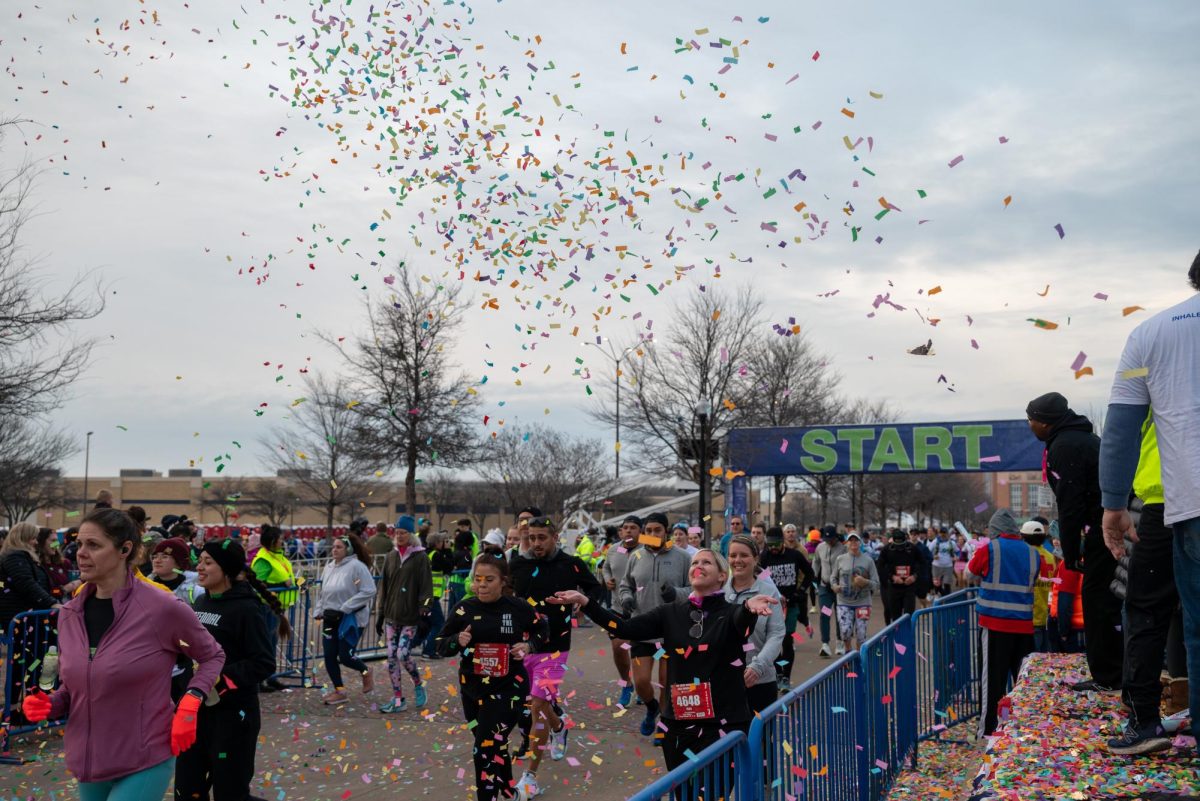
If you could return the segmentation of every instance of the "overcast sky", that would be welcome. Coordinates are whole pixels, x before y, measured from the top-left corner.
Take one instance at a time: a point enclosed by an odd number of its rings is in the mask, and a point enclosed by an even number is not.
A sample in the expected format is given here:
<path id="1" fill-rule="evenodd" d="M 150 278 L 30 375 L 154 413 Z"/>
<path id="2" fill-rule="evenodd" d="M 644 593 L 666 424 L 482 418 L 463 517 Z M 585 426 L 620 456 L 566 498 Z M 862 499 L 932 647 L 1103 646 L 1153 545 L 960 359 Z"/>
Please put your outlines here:
<path id="1" fill-rule="evenodd" d="M 558 262 L 539 278 L 473 250 L 451 188 L 423 186 L 398 203 L 399 178 L 449 159 L 388 158 L 386 100 L 370 98 L 388 79 L 362 82 L 363 54 L 430 10 L 414 4 L 368 20 L 368 3 L 348 5 L 322 36 L 302 2 L 155 4 L 94 2 L 75 15 L 56 4 L 8 3 L 0 14 L 0 112 L 32 121 L 2 143 L 5 169 L 27 156 L 45 168 L 23 243 L 52 287 L 90 270 L 109 286 L 108 309 L 78 332 L 101 340 L 90 369 L 54 422 L 79 435 L 93 430 L 91 473 L 213 465 L 215 455 L 232 455 L 231 474 L 257 473 L 256 444 L 300 396 L 300 370 L 337 370 L 338 355 L 315 340 L 316 329 L 347 337 L 360 329 L 362 297 L 388 295 L 383 278 L 401 257 L 433 281 L 458 281 L 460 251 L 471 307 L 454 356 L 477 381 L 490 426 L 535 421 L 608 438 L 589 417 L 583 370 L 603 368 L 579 343 L 600 336 L 624 340 L 669 326 L 671 304 L 702 286 L 753 284 L 766 298 L 766 325 L 795 317 L 857 395 L 889 398 L 909 422 L 1020 417 L 1029 398 L 1056 388 L 1079 410 L 1102 409 L 1123 340 L 1140 319 L 1186 297 L 1185 272 L 1197 249 L 1199 6 L 1195 2 L 925 3 L 596 3 L 480 0 L 472 9 L 436 4 L 424 49 L 461 56 L 422 76 L 417 93 L 470 112 L 463 121 L 429 113 L 416 95 L 404 118 L 438 125 L 444 144 L 452 130 L 505 126 L 496 149 L 460 187 L 463 207 L 490 200 L 482 216 L 548 236 Z M 579 230 L 539 228 L 535 221 L 557 198 L 537 174 L 558 164 L 568 219 L 577 220 L 588 180 L 641 191 L 635 222 L 594 208 Z M 616 166 L 649 165 L 655 186 L 622 183 L 623 173 L 588 171 L 583 162 L 610 144 Z M 309 113 L 280 98 L 319 79 L 329 101 Z M 574 234 L 597 246 L 589 262 L 558 240 Z M 923 359 L 904 352 L 931 337 L 937 355 Z M 1096 375 L 1076 379 L 1072 365 L 1082 351 Z M 313 66 L 341 43 L 325 76 Z M 519 164 L 525 148 L 542 164 Z M 886 292 L 899 309 L 872 301 Z M 67 468 L 82 473 L 82 452 Z"/>

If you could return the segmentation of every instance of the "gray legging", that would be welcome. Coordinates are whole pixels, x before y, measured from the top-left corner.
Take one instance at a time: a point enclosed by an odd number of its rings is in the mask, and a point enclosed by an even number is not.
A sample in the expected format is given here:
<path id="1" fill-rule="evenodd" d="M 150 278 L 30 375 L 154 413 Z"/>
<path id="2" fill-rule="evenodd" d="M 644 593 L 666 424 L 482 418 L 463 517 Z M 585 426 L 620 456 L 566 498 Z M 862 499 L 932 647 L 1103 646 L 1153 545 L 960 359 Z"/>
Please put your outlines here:
<path id="1" fill-rule="evenodd" d="M 830 628 L 832 619 L 836 631 L 836 593 L 827 585 L 821 584 L 818 591 L 818 609 L 820 613 L 819 625 L 822 644 L 830 644 Z M 825 614 L 824 609 L 830 609 L 829 614 Z"/>

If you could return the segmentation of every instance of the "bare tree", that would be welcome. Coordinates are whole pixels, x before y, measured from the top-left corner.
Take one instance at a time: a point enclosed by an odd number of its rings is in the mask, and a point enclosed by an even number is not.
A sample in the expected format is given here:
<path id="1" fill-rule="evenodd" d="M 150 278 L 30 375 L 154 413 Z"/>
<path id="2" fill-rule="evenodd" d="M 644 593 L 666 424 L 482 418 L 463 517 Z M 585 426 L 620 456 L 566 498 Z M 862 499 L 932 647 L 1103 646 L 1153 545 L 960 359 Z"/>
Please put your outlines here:
<path id="1" fill-rule="evenodd" d="M 474 530 L 482 533 L 488 516 L 494 513 L 499 513 L 506 502 L 507 496 L 503 487 L 485 480 L 461 486 L 464 497 L 463 502 L 467 510 L 468 515 L 474 523 Z"/>
<path id="2" fill-rule="evenodd" d="M 296 491 L 290 482 L 268 478 L 264 478 L 251 483 L 243 499 L 243 508 L 250 512 L 262 515 L 270 525 L 281 526 L 294 511 L 299 501 Z"/>
<path id="3" fill-rule="evenodd" d="M 204 484 L 199 502 L 200 508 L 215 511 L 220 517 L 223 526 L 228 526 L 231 518 L 238 510 L 238 505 L 242 500 L 246 492 L 247 483 L 244 478 L 237 478 L 230 477 L 215 479 Z"/>
<path id="4" fill-rule="evenodd" d="M 26 253 L 21 243 L 22 230 L 32 216 L 31 195 L 38 171 L 27 157 L 12 168 L 0 168 L 0 419 L 8 421 L 45 413 L 59 407 L 64 391 L 88 368 L 94 339 L 59 340 L 58 335 L 76 322 L 96 317 L 105 307 L 104 289 L 87 275 L 79 276 L 63 287 L 52 290 L 36 270 L 37 260 Z M 0 143 L 24 121 L 0 117 Z"/>
<path id="5" fill-rule="evenodd" d="M 622 411 L 621 423 L 627 438 L 636 449 L 636 457 L 648 472 L 669 472 L 698 482 L 711 481 L 710 471 L 718 453 L 708 453 L 702 464 L 691 446 L 693 442 L 713 439 L 741 420 L 750 384 L 740 375 L 752 351 L 755 331 L 762 319 L 762 300 L 748 287 L 733 293 L 711 287 L 688 297 L 670 314 L 671 324 L 661 341 L 648 338 L 639 343 L 636 355 L 627 359 L 629 380 L 634 398 Z M 591 411 L 594 418 L 608 425 L 615 424 L 615 410 L 603 402 Z M 706 412 L 702 426 L 697 411 Z"/>
<path id="6" fill-rule="evenodd" d="M 549 515 L 565 514 L 568 505 L 583 506 L 602 500 L 614 487 L 613 478 L 608 471 L 606 449 L 599 440 L 578 438 L 541 425 L 534 425 L 523 429 L 509 427 L 485 444 L 484 461 L 476 467 L 485 482 L 500 490 L 509 508 L 515 509 L 530 505 L 537 506 Z"/>
<path id="7" fill-rule="evenodd" d="M 323 333 L 320 337 L 340 350 L 351 369 L 348 387 L 357 403 L 353 407 L 363 434 L 360 439 L 377 465 L 404 467 L 406 512 L 412 513 L 416 504 L 416 479 L 419 468 L 434 464 L 452 466 L 464 463 L 474 454 L 473 419 L 479 396 L 469 389 L 472 381 L 465 373 L 455 372 L 447 351 L 466 307 L 458 305 L 461 286 L 425 288 L 401 263 L 393 283 L 394 294 L 385 299 L 364 301 L 368 330 L 344 348 L 337 339 Z"/>
<path id="8" fill-rule="evenodd" d="M 422 493 L 427 503 L 433 506 L 436 511 L 437 529 L 441 531 L 444 527 L 444 519 L 448 509 L 461 504 L 466 493 L 466 487 L 456 474 L 449 470 L 439 469 L 428 474 L 421 481 Z"/>
<path id="9" fill-rule="evenodd" d="M 334 521 L 339 509 L 353 509 L 368 493 L 375 464 L 356 438 L 361 434 L 358 416 L 352 411 L 350 398 L 342 381 L 309 374 L 305 380 L 306 400 L 297 407 L 288 424 L 274 428 L 268 439 L 262 440 L 266 462 L 278 470 L 284 471 L 302 491 L 297 493 L 304 505 L 324 512 L 326 519 L 326 537 L 331 538 Z"/>
<path id="10" fill-rule="evenodd" d="M 13 418 L 0 425 L 0 506 L 10 526 L 25 520 L 39 509 L 66 506 L 65 489 L 59 468 L 60 464 L 79 450 L 73 439 L 64 433 L 37 426 L 24 419 Z"/>
<path id="11" fill-rule="evenodd" d="M 743 402 L 743 425 L 776 427 L 809 426 L 829 422 L 837 417 L 841 399 L 837 391 L 842 377 L 829 368 L 828 358 L 817 352 L 803 332 L 792 336 L 772 336 L 754 345 L 748 360 L 753 383 Z M 774 520 L 782 519 L 784 497 L 789 489 L 787 476 L 774 476 Z"/>

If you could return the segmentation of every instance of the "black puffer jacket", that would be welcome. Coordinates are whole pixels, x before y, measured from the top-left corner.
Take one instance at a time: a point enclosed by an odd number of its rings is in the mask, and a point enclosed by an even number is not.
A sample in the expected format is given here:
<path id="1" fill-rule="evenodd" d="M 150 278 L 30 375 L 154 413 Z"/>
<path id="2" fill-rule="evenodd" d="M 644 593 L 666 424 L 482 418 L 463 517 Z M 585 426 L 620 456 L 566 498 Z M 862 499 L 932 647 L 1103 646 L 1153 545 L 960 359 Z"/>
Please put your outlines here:
<path id="1" fill-rule="evenodd" d="M 261 611 L 262 603 L 248 583 L 240 581 L 233 584 L 230 590 L 220 595 L 206 593 L 195 600 L 193 608 L 198 618 L 225 652 L 225 662 L 220 677 L 214 689 L 220 696 L 219 707 L 234 708 L 247 704 L 257 705 L 258 685 L 275 671 L 275 655 L 271 650 L 264 618 Z"/>
<path id="2" fill-rule="evenodd" d="M 747 657 L 745 645 L 758 617 L 742 604 L 730 604 L 722 592 L 703 597 L 699 609 L 703 615 L 701 637 L 691 637 L 693 611 L 697 609 L 688 596 L 629 619 L 620 618 L 592 599 L 583 609 L 584 613 L 617 637 L 632 641 L 660 641 L 666 655 L 669 685 L 689 685 L 698 680 L 710 684 L 715 719 L 725 724 L 743 723 L 750 720 L 751 714 L 746 697 L 744 670 Z M 668 687 L 668 703 L 662 712 L 664 720 L 675 720 Z"/>
<path id="3" fill-rule="evenodd" d="M 0 562 L 0 627 L 6 631 L 8 625 L 18 613 L 39 609 L 48 609 L 58 602 L 52 594 L 51 582 L 45 569 L 35 561 L 32 555 L 24 550 L 11 550 Z"/>
<path id="4" fill-rule="evenodd" d="M 1060 537 L 1065 565 L 1071 569 L 1078 570 L 1082 552 L 1082 538 L 1085 530 L 1093 530 L 1100 536 L 1103 511 L 1098 475 L 1100 439 L 1094 432 L 1092 423 L 1085 417 L 1072 412 L 1054 425 L 1046 442 L 1047 478 L 1056 498 L 1059 511 Z"/>

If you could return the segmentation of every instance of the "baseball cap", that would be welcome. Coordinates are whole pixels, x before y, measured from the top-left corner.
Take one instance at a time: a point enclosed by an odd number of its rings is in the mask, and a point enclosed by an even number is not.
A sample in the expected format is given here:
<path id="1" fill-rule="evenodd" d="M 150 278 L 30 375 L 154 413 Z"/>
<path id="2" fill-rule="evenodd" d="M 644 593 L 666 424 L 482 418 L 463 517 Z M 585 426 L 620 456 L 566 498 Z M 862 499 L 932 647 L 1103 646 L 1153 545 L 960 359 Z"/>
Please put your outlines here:
<path id="1" fill-rule="evenodd" d="M 851 539 L 858 539 L 861 543 L 861 538 L 860 534 L 856 531 L 850 531 L 846 536 L 847 541 Z"/>
<path id="2" fill-rule="evenodd" d="M 1046 532 L 1045 527 L 1039 521 L 1031 520 L 1024 523 L 1021 527 L 1020 532 L 1022 535 L 1029 534 L 1045 534 Z"/>

